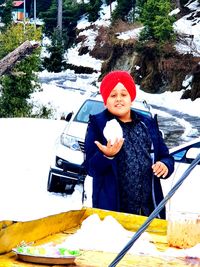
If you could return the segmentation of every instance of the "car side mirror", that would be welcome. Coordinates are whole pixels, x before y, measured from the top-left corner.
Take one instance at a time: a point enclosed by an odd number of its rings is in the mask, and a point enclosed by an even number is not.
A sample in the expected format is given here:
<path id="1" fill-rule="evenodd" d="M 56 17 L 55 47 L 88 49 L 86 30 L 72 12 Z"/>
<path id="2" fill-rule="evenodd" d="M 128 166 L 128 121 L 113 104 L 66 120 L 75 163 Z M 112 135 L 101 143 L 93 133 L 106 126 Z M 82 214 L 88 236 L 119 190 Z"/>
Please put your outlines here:
<path id="1" fill-rule="evenodd" d="M 165 138 L 165 135 L 163 130 L 159 129 L 159 131 L 163 139 Z"/>
<path id="2" fill-rule="evenodd" d="M 73 114 L 73 112 L 70 112 L 70 114 L 69 112 L 65 118 L 65 121 L 69 122 Z"/>
<path id="3" fill-rule="evenodd" d="M 200 153 L 200 148 L 196 148 L 195 147 L 191 148 L 187 151 L 186 155 L 186 159 L 189 160 L 194 160 Z"/>

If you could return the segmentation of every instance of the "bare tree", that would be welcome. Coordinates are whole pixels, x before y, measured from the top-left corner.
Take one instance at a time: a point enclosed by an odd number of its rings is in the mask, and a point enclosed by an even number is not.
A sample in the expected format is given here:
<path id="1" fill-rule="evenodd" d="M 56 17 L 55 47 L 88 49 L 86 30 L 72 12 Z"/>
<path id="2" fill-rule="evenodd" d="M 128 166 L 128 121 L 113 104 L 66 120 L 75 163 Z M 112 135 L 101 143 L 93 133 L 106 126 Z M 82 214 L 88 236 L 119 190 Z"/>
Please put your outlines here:
<path id="1" fill-rule="evenodd" d="M 181 5 L 180 0 L 176 0 L 176 7 L 180 9 L 181 11 Z"/>

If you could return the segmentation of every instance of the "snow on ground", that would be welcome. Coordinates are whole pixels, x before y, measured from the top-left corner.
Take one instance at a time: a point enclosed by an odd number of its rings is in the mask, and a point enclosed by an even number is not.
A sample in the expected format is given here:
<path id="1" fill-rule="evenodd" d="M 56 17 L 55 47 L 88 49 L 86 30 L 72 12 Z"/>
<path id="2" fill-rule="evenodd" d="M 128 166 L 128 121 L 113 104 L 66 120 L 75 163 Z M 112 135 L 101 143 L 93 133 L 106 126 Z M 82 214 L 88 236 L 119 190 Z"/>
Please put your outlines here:
<path id="1" fill-rule="evenodd" d="M 187 6 L 193 13 L 193 18 L 191 18 L 191 14 L 185 16 L 180 19 L 174 23 L 174 30 L 179 33 L 182 34 L 188 35 L 188 38 L 185 38 L 186 43 L 177 43 L 175 47 L 180 53 L 193 53 L 194 56 L 200 56 L 200 20 L 198 14 L 200 10 L 200 6 L 198 2 L 199 1 L 195 1 L 188 5 Z"/>
<path id="2" fill-rule="evenodd" d="M 0 137 L 0 144 L 1 150 L 0 154 L 1 170 L 0 205 L 0 220 L 12 220 L 23 221 L 35 219 L 62 212 L 71 209 L 80 209 L 82 204 L 81 201 L 82 191 L 77 189 L 75 195 L 66 197 L 59 194 L 54 194 L 47 192 L 47 185 L 48 173 L 52 156 L 54 156 L 54 143 L 67 122 L 60 120 L 32 119 L 28 118 L 10 118 L 8 119 L 0 119 L 0 126 L 1 130 Z"/>
<path id="3" fill-rule="evenodd" d="M 97 81 L 99 73 L 89 75 L 87 80 L 81 75 L 74 75 L 73 71 L 67 71 L 56 74 L 44 71 L 39 74 L 40 78 L 45 78 L 47 82 L 43 82 L 41 91 L 33 94 L 32 99 L 35 103 L 47 105 L 54 109 L 54 119 L 48 120 L 40 119 L 18 118 L 0 119 L 0 149 L 1 174 L 0 179 L 0 220 L 7 220 L 26 221 L 43 217 L 72 209 L 80 209 L 82 206 L 82 191 L 80 187 L 77 187 L 75 193 L 71 196 L 64 196 L 60 194 L 55 194 L 47 192 L 47 185 L 48 173 L 51 161 L 54 156 L 54 143 L 67 122 L 59 120 L 61 114 L 66 113 L 73 110 L 75 106 L 79 104 L 82 98 L 89 96 L 90 93 L 98 90 L 98 85 Z M 149 103 L 175 109 L 191 115 L 200 116 L 199 105 L 200 107 L 200 98 L 194 101 L 188 100 L 180 100 L 181 92 L 166 92 L 162 94 L 148 94 L 141 91 L 138 86 L 137 100 L 145 99 Z M 78 56 L 78 47 L 74 47 L 67 52 L 68 63 L 90 67 L 92 67 L 99 72 L 100 71 L 102 62 L 91 57 L 87 54 L 83 56 Z M 56 85 L 54 82 L 48 82 L 48 78 L 66 77 L 65 76 L 72 77 L 65 82 L 65 86 L 72 88 L 72 90 L 64 90 Z M 183 18 L 176 23 L 177 28 L 188 28 L 188 21 Z M 199 28 L 195 27 L 191 31 L 195 36 L 194 40 L 198 40 L 195 44 L 199 49 Z M 102 9 L 102 14 L 106 17 L 106 23 L 109 24 L 109 10 L 107 6 L 106 9 Z M 87 20 L 83 17 L 78 27 L 88 26 Z M 91 46 L 94 45 L 95 32 L 91 39 Z M 131 37 L 132 33 L 128 32 L 123 38 L 127 38 L 127 34 Z M 98 20 L 98 25 L 105 22 L 104 20 Z M 187 21 L 187 27 L 184 26 Z M 91 35 L 90 31 L 86 32 Z M 114 9 L 114 1 L 112 4 Z"/>
<path id="4" fill-rule="evenodd" d="M 21 118 L 9 118 L 7 119 L 0 119 L 0 145 L 1 149 L 0 156 L 1 168 L 0 207 L 0 220 L 14 220 L 25 221 L 42 217 L 58 213 L 72 209 L 80 209 L 82 206 L 82 187 L 77 187 L 75 193 L 71 196 L 64 196 L 60 194 L 55 194 L 47 192 L 47 185 L 48 173 L 51 161 L 54 159 L 54 144 L 56 140 L 66 124 L 64 120 L 52 120 Z M 50 84 L 44 84 L 44 91 L 38 97 L 44 104 L 51 100 L 55 107 L 57 114 L 57 118 L 64 111 L 72 111 L 84 97 L 80 92 L 64 90 Z M 161 95 L 153 95 L 144 93 L 138 89 L 138 99 L 146 99 L 148 103 L 153 103 L 157 105 L 176 108 L 190 114 L 200 115 L 199 110 L 200 99 L 197 101 L 184 100 L 184 104 L 180 98 L 180 92 L 174 93 L 165 93 Z M 188 129 L 188 125 L 184 125 Z"/>
<path id="5" fill-rule="evenodd" d="M 196 99 L 195 101 L 191 101 L 190 99 L 181 99 L 183 92 L 184 91 L 170 92 L 169 91 L 161 94 L 152 94 L 146 93 L 141 90 L 140 91 L 138 87 L 137 94 L 137 99 L 146 99 L 148 103 L 153 105 L 153 104 L 172 109 L 177 110 L 181 112 L 195 116 L 200 116 L 200 111 L 199 107 L 200 103 L 200 99 Z"/>

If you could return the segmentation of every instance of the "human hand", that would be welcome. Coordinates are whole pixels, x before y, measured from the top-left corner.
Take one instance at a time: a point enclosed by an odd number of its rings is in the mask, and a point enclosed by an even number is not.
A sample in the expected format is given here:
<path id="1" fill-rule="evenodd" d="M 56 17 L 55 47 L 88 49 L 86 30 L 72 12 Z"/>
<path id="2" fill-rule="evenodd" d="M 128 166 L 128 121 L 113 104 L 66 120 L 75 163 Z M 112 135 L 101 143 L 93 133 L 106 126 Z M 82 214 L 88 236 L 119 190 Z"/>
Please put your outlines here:
<path id="1" fill-rule="evenodd" d="M 107 145 L 102 145 L 100 142 L 96 141 L 95 142 L 95 143 L 100 150 L 104 155 L 108 157 L 112 157 L 116 155 L 120 150 L 124 142 L 124 139 L 122 138 L 118 139 L 117 138 L 113 144 L 111 144 L 111 140 L 108 141 Z"/>
<path id="2" fill-rule="evenodd" d="M 158 176 L 156 177 L 161 177 L 161 175 L 164 179 L 167 175 L 168 173 L 168 168 L 163 162 L 159 161 L 154 164 L 152 166 L 153 171 L 154 175 Z"/>

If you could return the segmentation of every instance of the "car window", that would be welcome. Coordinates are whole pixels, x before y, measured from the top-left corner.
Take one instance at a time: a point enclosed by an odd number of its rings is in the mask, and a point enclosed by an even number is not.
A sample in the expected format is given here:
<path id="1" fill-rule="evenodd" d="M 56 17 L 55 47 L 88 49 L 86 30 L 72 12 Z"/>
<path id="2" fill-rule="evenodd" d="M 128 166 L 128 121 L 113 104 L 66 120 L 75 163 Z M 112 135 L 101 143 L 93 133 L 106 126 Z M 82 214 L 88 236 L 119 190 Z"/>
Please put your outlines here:
<path id="1" fill-rule="evenodd" d="M 89 119 L 89 115 L 91 114 L 92 115 L 99 113 L 105 109 L 104 104 L 103 102 L 94 100 L 86 100 L 79 110 L 76 116 L 75 116 L 74 120 L 80 122 L 87 123 Z"/>
<path id="2" fill-rule="evenodd" d="M 151 112 L 150 112 L 146 110 L 145 110 L 134 108 L 131 109 L 137 112 L 142 115 L 149 117 L 153 117 L 152 116 Z"/>
<path id="3" fill-rule="evenodd" d="M 192 160 L 196 158 L 197 154 L 200 153 L 200 142 L 198 142 L 191 145 L 187 146 L 172 153 L 171 154 L 176 162 L 191 163 Z M 195 154 L 194 152 L 195 150 Z"/>
<path id="4" fill-rule="evenodd" d="M 173 156 L 175 161 L 182 161 L 184 158 L 187 151 L 186 149 L 179 151 L 172 155 Z"/>

